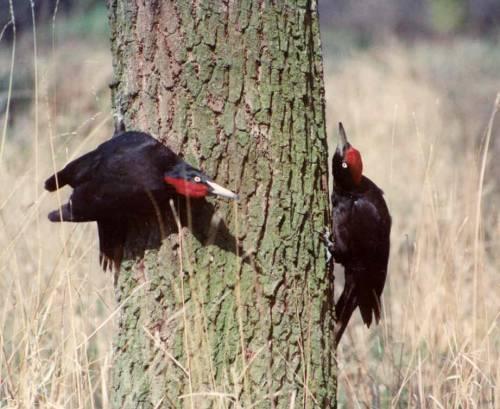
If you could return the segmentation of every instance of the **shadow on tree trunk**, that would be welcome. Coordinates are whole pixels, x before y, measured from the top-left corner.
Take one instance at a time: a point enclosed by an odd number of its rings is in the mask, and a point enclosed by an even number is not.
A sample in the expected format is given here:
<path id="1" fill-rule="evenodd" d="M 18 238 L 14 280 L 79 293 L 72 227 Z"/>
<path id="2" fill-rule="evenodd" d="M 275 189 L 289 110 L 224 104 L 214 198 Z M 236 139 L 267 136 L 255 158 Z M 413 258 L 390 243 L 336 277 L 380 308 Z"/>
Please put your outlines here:
<path id="1" fill-rule="evenodd" d="M 155 203 L 156 214 L 112 221 L 113 225 L 106 236 L 112 235 L 116 240 L 121 241 L 121 248 L 110 255 L 117 271 L 122 260 L 142 259 L 146 251 L 160 248 L 163 240 L 174 234 L 178 234 L 177 219 L 182 228 L 187 228 L 203 246 L 214 246 L 240 257 L 243 263 L 249 263 L 249 253 L 239 244 L 238 240 L 228 228 L 225 222 L 218 214 L 213 204 L 204 199 L 191 200 L 178 197 L 168 203 L 160 205 Z M 172 212 L 172 205 L 176 213 Z"/>

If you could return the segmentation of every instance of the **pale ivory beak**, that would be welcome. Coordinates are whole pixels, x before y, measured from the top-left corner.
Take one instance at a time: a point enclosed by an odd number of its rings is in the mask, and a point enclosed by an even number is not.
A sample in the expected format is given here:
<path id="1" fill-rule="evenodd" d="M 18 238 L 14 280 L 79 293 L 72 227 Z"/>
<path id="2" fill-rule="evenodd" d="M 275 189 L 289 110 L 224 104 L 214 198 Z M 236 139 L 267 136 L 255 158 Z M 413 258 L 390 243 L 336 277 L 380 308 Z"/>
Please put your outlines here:
<path id="1" fill-rule="evenodd" d="M 210 193 L 211 194 L 229 198 L 231 199 L 238 200 L 238 195 L 227 189 L 211 181 L 206 181 L 206 184 L 211 188 Z"/>
<path id="2" fill-rule="evenodd" d="M 339 141 L 337 147 L 340 151 L 341 152 L 343 152 L 343 150 L 346 146 L 348 143 L 346 133 L 343 126 L 341 122 L 339 122 Z"/>

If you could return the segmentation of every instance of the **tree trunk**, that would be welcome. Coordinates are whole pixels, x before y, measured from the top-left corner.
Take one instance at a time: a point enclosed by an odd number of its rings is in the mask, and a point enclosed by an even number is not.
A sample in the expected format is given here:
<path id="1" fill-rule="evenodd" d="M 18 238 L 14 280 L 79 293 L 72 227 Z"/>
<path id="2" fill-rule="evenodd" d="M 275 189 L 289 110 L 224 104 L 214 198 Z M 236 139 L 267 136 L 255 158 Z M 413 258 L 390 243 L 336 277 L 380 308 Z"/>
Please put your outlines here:
<path id="1" fill-rule="evenodd" d="M 153 221 L 137 223 L 128 234 L 125 256 L 115 288 L 121 308 L 113 368 L 112 400 L 116 408 L 327 408 L 335 406 L 336 378 L 333 344 L 334 336 L 333 279 L 325 264 L 325 253 L 316 233 L 329 223 L 327 146 L 325 130 L 323 74 L 316 3 L 308 0 L 170 1 L 110 0 L 109 8 L 115 79 L 111 85 L 114 110 L 123 115 L 127 128 L 148 131 L 182 155 L 188 162 L 201 168 L 218 183 L 240 194 L 238 203 L 212 198 L 203 203 L 174 203 L 183 227 L 179 229 L 170 209 L 160 209 L 166 230 Z"/>

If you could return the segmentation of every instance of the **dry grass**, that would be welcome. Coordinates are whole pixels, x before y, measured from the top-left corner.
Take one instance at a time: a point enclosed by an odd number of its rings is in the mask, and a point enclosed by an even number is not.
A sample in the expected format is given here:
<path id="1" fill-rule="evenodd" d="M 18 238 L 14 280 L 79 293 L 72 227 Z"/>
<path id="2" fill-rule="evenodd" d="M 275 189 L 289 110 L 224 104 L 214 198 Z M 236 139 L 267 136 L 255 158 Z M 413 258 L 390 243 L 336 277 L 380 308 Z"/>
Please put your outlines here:
<path id="1" fill-rule="evenodd" d="M 33 103 L 24 108 L 26 101 L 13 93 L 13 107 L 17 108 L 7 127 L 4 157 L 0 165 L 0 182 L 2 186 L 0 197 L 0 407 L 36 407 L 83 408 L 108 407 L 108 380 L 111 351 L 113 313 L 115 305 L 111 278 L 100 272 L 97 263 L 96 230 L 92 225 L 49 224 L 45 215 L 68 195 L 68 189 L 58 198 L 43 191 L 43 180 L 72 156 L 80 154 L 107 137 L 111 123 L 107 85 L 111 74 L 111 60 L 105 44 L 99 48 L 76 41 L 69 41 L 54 49 L 45 47 L 34 53 L 33 42 L 26 37 L 16 43 L 15 67 L 30 64 L 29 76 L 25 77 L 25 68 L 13 71 L 21 89 L 26 81 Z M 1 50 L 0 61 L 10 61 L 10 51 L 7 47 Z M 6 115 L 2 113 L 0 124 L 5 125 Z"/>
<path id="2" fill-rule="evenodd" d="M 499 406 L 500 356 L 499 312 L 500 220 L 496 208 L 500 192 L 490 157 L 499 152 L 498 127 L 491 134 L 490 149 L 484 150 L 484 137 L 500 76 L 489 59 L 477 60 L 473 69 L 441 56 L 450 48 L 412 48 L 397 46 L 355 54 L 334 63 L 326 80 L 330 130 L 339 119 L 343 121 L 352 140 L 363 154 L 366 173 L 384 188 L 393 216 L 392 250 L 389 277 L 384 299 L 385 315 L 382 326 L 366 331 L 356 313 L 339 351 L 339 403 L 342 408 L 388 407 L 407 408 L 494 408 Z M 64 198 L 43 193 L 42 184 L 45 177 L 71 157 L 89 149 L 108 136 L 111 126 L 107 85 L 112 70 L 106 44 L 90 45 L 74 40 L 55 48 L 37 50 L 35 71 L 33 42 L 17 41 L 16 67 L 30 66 L 29 93 L 35 97 L 27 112 L 17 114 L 7 127 L 5 149 L 0 167 L 0 269 L 0 407 L 108 408 L 109 372 L 115 305 L 111 278 L 98 269 L 96 235 L 93 225 L 48 224 L 45 214 Z M 484 51 L 484 45 L 457 44 L 454 57 L 476 50 Z M 10 50 L 3 49 L 0 55 L 2 61 L 10 61 Z M 484 180 L 481 172 L 485 163 Z"/>
<path id="3" fill-rule="evenodd" d="M 431 51 L 417 47 L 410 49 L 395 46 L 354 55 L 333 66 L 327 78 L 328 117 L 334 146 L 336 121 L 343 120 L 352 143 L 363 153 L 365 173 L 383 187 L 393 216 L 392 246 L 389 275 L 384 298 L 385 314 L 382 326 L 367 331 L 357 312 L 339 351 L 339 407 L 499 408 L 500 333 L 498 328 L 500 305 L 498 270 L 500 263 L 500 221 L 497 208 L 499 193 L 498 174 L 490 164 L 492 156 L 500 152 L 499 127 L 489 129 L 488 125 L 498 88 L 486 88 L 488 75 L 476 75 L 489 61 L 466 60 L 469 48 L 478 44 L 464 43 L 435 47 Z M 451 61 L 438 69 L 449 71 L 447 81 L 441 81 L 430 60 L 422 60 L 422 53 L 445 63 L 444 53 Z M 459 107 L 466 104 L 458 98 L 477 94 L 480 87 L 485 91 L 473 100 L 467 99 L 467 118 Z M 453 57 L 461 52 L 462 64 L 454 65 Z M 470 69 L 468 78 L 463 67 Z M 462 80 L 453 82 L 453 75 Z"/>

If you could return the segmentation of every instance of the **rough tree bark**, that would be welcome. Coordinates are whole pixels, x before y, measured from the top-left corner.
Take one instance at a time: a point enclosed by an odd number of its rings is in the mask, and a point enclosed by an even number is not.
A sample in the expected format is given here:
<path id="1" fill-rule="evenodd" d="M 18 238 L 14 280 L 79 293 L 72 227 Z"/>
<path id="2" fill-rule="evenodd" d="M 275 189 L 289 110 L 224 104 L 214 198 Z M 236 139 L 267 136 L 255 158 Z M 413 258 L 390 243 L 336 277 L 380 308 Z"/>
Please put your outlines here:
<path id="1" fill-rule="evenodd" d="M 126 255 L 116 285 L 117 298 L 121 306 L 113 369 L 112 401 L 116 408 L 192 408 L 326 408 L 335 406 L 336 378 L 333 345 L 333 280 L 325 265 L 325 255 L 317 233 L 328 221 L 327 145 L 325 130 L 323 74 L 316 3 L 308 0 L 171 1 L 111 0 L 109 4 L 114 80 L 111 85 L 114 110 L 124 116 L 127 128 L 149 131 L 221 184 L 241 194 L 237 204 L 209 198 L 201 213 L 186 216 L 193 227 L 178 229 L 168 209 L 162 209 L 168 229 L 159 234 L 153 223 L 138 223 L 127 239 Z M 200 224 L 215 226 L 217 217 L 223 220 L 222 227 L 191 234 Z M 243 250 L 234 244 L 237 238 Z"/>

